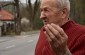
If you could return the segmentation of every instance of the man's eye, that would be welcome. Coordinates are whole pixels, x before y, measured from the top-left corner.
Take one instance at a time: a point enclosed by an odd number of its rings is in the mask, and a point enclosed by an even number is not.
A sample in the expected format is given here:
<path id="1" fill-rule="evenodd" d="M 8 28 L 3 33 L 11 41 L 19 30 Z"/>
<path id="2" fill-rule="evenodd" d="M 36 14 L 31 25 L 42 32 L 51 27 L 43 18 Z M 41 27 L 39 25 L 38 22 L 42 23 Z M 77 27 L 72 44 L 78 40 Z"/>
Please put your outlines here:
<path id="1" fill-rule="evenodd" d="M 46 12 L 49 12 L 49 10 L 47 9 L 40 9 L 41 13 L 42 11 Z"/>

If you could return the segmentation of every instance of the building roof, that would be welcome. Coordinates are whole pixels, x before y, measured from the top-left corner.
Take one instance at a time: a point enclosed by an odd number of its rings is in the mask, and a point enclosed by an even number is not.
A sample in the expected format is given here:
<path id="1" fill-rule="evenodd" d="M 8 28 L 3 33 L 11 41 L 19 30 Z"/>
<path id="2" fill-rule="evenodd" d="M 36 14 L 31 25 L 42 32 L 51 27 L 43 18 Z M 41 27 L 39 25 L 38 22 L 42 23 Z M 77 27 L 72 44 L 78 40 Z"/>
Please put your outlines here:
<path id="1" fill-rule="evenodd" d="M 14 20 L 14 16 L 9 12 L 5 10 L 0 10 L 0 20 L 5 21 L 7 21 Z"/>

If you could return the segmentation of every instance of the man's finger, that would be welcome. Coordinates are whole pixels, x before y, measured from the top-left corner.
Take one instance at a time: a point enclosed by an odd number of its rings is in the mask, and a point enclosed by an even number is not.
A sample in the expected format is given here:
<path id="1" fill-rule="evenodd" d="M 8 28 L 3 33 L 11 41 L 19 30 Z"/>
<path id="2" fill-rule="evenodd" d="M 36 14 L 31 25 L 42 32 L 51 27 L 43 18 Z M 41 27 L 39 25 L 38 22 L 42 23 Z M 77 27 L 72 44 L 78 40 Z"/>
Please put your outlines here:
<path id="1" fill-rule="evenodd" d="M 53 27 L 59 32 L 61 36 L 66 37 L 66 35 L 62 28 L 55 24 L 51 23 L 52 27 Z"/>
<path id="2" fill-rule="evenodd" d="M 49 24 L 47 26 L 52 33 L 53 35 L 54 33 L 55 38 L 60 39 L 61 37 L 60 33 L 53 27 Z"/>
<path id="3" fill-rule="evenodd" d="M 49 42 L 50 41 L 51 42 L 52 41 L 48 34 L 47 34 L 45 30 L 44 33 L 46 36 Z"/>
<path id="4" fill-rule="evenodd" d="M 45 29 L 48 36 L 48 39 L 49 37 L 52 41 L 56 39 L 56 38 L 52 32 L 51 32 L 47 26 L 45 26 Z"/>

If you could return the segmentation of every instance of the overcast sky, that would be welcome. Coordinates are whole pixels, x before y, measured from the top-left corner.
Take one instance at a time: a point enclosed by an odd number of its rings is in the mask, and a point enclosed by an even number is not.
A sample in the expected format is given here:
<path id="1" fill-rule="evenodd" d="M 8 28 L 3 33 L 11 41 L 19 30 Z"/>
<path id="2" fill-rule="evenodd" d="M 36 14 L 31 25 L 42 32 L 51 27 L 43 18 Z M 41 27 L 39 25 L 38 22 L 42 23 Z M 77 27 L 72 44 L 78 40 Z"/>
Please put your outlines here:
<path id="1" fill-rule="evenodd" d="M 26 3 L 26 0 L 19 0 L 23 3 Z M 14 1 L 12 0 L 0 0 L 1 1 Z M 34 1 L 36 0 L 31 0 L 32 3 L 36 2 Z"/>
<path id="2" fill-rule="evenodd" d="M 19 0 L 24 3 L 27 1 L 25 0 Z M 35 0 L 31 0 L 32 2 L 33 4 Z"/>

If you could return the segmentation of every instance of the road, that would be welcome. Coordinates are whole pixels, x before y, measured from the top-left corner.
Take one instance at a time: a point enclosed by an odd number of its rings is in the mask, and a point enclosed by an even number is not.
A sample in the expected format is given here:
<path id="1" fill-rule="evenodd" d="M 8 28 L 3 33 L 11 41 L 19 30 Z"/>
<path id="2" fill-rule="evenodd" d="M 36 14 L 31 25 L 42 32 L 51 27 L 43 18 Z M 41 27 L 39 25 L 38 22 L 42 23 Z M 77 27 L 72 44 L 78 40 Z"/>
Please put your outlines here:
<path id="1" fill-rule="evenodd" d="M 24 35 L 12 37 L 0 37 L 0 55 L 34 55 L 35 47 L 38 39 L 39 33 L 35 33 L 37 34 Z"/>

